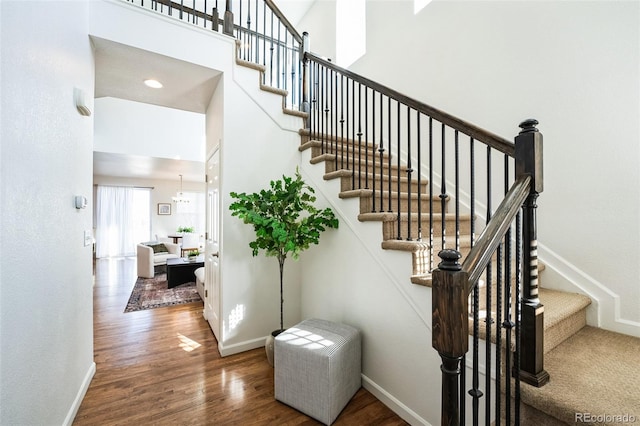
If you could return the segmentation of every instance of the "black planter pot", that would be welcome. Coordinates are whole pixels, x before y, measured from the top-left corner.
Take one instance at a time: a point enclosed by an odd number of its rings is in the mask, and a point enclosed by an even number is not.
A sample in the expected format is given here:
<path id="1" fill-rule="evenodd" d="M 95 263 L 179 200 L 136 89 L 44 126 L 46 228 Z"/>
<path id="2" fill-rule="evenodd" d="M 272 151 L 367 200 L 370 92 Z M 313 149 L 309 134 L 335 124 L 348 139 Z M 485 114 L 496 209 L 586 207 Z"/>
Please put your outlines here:
<path id="1" fill-rule="evenodd" d="M 265 345 L 265 349 L 267 357 L 268 362 L 271 367 L 274 367 L 274 349 L 275 337 L 285 330 L 274 330 L 266 339 Z"/>

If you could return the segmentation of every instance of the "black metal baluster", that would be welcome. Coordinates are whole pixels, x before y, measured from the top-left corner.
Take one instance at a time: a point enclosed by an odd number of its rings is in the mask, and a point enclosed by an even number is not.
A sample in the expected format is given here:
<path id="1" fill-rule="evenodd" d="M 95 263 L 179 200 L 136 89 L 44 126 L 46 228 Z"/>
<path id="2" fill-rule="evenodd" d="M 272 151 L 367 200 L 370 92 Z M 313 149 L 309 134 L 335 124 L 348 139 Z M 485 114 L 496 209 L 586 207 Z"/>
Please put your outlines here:
<path id="1" fill-rule="evenodd" d="M 352 142 L 353 146 L 352 151 L 353 153 L 351 162 L 352 178 L 351 188 L 356 189 L 355 182 L 355 168 L 356 146 L 355 147 L 356 139 L 356 120 L 355 109 L 356 99 L 355 84 L 355 80 L 352 80 Z"/>
<path id="2" fill-rule="evenodd" d="M 491 342 L 492 330 L 491 332 L 492 316 L 491 306 L 492 304 L 491 290 L 492 282 L 492 265 L 490 261 L 486 269 L 486 282 L 485 286 L 486 290 L 486 315 L 485 319 L 486 341 Z M 491 400 L 491 345 L 487 343 L 485 356 L 486 362 L 486 375 L 485 390 L 486 394 L 485 405 L 485 413 L 487 424 L 490 424 Z M 490 147 L 487 145 L 487 208 L 486 223 L 488 224 L 492 216 L 492 193 L 491 189 L 492 177 L 491 156 L 492 152 Z"/>
<path id="3" fill-rule="evenodd" d="M 460 200 L 459 191 L 459 134 L 458 130 L 455 130 L 454 137 L 454 152 L 455 170 L 454 168 L 455 176 L 455 241 L 455 249 L 460 252 L 460 217 L 459 198 Z"/>
<path id="4" fill-rule="evenodd" d="M 441 242 L 441 248 L 446 250 L 446 202 L 447 196 L 446 173 L 446 127 L 443 122 L 441 126 L 441 189 L 439 196 L 441 205 Z"/>
<path id="5" fill-rule="evenodd" d="M 523 257 L 522 252 L 515 255 L 518 259 L 516 269 L 517 267 L 516 275 L 517 277 L 515 289 L 515 328 L 516 342 L 514 366 L 515 368 L 515 399 L 514 404 L 515 416 L 514 420 L 516 425 L 520 425 L 520 400 L 521 396 L 520 392 L 521 378 L 520 372 L 521 368 L 521 298 L 522 272 L 523 270 L 521 260 Z M 522 242 L 523 230 L 521 226 L 521 211 L 516 218 L 516 244 L 517 250 L 522 248 Z"/>
<path id="6" fill-rule="evenodd" d="M 297 106 L 302 107 L 302 102 L 301 81 L 302 75 L 300 69 L 302 63 L 302 59 L 300 56 L 300 50 L 301 48 L 298 42 L 292 37 L 291 66 L 291 109 L 296 109 L 293 107 Z M 296 65 L 298 69 L 296 72 Z"/>
<path id="7" fill-rule="evenodd" d="M 329 97 L 327 92 L 328 88 L 327 79 L 327 68 L 324 66 L 323 81 L 322 83 L 324 95 L 323 97 L 324 109 L 323 138 L 325 148 L 325 152 L 331 152 L 329 146 L 328 124 L 329 122 L 328 115 L 329 111 L 328 102 Z"/>
<path id="8" fill-rule="evenodd" d="M 247 48 L 247 55 L 246 59 L 251 62 L 252 52 L 252 47 L 251 22 L 251 9 L 250 0 L 247 0 L 248 4 L 247 5 L 247 34 L 246 41 L 248 45 Z"/>
<path id="9" fill-rule="evenodd" d="M 429 245 L 430 249 L 429 260 L 429 267 L 431 272 L 435 267 L 435 262 L 433 249 L 434 237 L 434 223 L 433 200 L 433 118 L 429 116 L 429 198 L 430 202 L 429 215 Z"/>
<path id="10" fill-rule="evenodd" d="M 282 73 L 283 85 L 282 89 L 287 90 L 288 85 L 287 84 L 288 80 L 286 75 L 288 68 L 288 31 L 285 31 L 284 36 L 284 57 L 283 61 L 284 61 Z"/>
<path id="11" fill-rule="evenodd" d="M 411 234 L 412 214 L 411 208 L 412 188 L 412 184 L 411 180 L 412 176 L 411 145 L 411 111 L 409 106 L 407 106 L 407 171 L 406 169 L 407 177 L 407 201 L 408 205 L 407 214 L 407 218 L 408 228 L 406 240 L 411 242 L 412 238 Z M 401 194 L 398 192 L 398 208 L 401 209 Z M 417 225 L 420 230 L 420 224 L 418 221 Z M 398 171 L 398 176 L 400 176 L 400 168 Z"/>
<path id="12" fill-rule="evenodd" d="M 239 0 L 239 9 L 237 33 L 237 38 L 240 42 L 240 53 L 239 57 L 244 60 L 246 60 L 244 42 L 243 40 L 245 32 L 243 31 L 242 24 L 242 0 Z"/>
<path id="13" fill-rule="evenodd" d="M 317 66 L 317 113 L 317 135 L 316 140 L 320 142 L 321 146 L 321 152 L 323 155 L 326 151 L 323 142 L 324 135 L 323 134 L 324 126 L 323 122 L 324 112 L 324 98 L 323 94 L 324 88 L 322 84 L 323 80 L 323 72 L 324 66 L 318 63 Z"/>
<path id="14" fill-rule="evenodd" d="M 258 0 L 256 0 L 255 5 L 255 21 L 256 25 L 255 46 L 255 63 L 258 64 L 260 63 L 259 44 L 260 31 L 259 30 L 259 4 Z M 263 27 L 263 31 L 264 33 L 264 29 Z"/>
<path id="15" fill-rule="evenodd" d="M 316 68 L 318 64 L 314 62 L 310 62 L 310 66 L 311 73 L 310 77 L 312 94 L 311 105 L 311 117 L 312 117 L 310 125 L 311 129 L 310 132 L 314 139 L 317 137 L 317 93 Z"/>
<path id="16" fill-rule="evenodd" d="M 266 72 L 267 66 L 266 62 L 267 58 L 266 50 L 267 32 L 267 26 L 266 28 L 267 18 L 266 4 L 267 3 L 263 2 L 263 56 L 263 65 L 265 70 L 266 71 L 262 73 L 262 83 L 266 85 Z"/>
<path id="17" fill-rule="evenodd" d="M 496 426 L 500 426 L 500 420 L 501 392 L 500 388 L 502 343 L 501 338 L 501 327 L 502 317 L 501 313 L 502 307 L 502 285 L 509 286 L 508 282 L 505 280 L 503 285 L 502 267 L 503 263 L 503 250 L 504 242 L 498 247 L 496 256 L 497 262 L 496 271 L 497 275 L 496 280 L 496 337 L 495 362 L 495 418 Z"/>
<path id="18" fill-rule="evenodd" d="M 470 243 L 470 247 L 473 247 L 475 240 L 475 155 L 474 138 L 470 136 L 470 203 L 470 214 L 471 218 L 470 227 L 470 235 L 471 239 Z"/>
<path id="19" fill-rule="evenodd" d="M 387 96 L 388 102 L 388 120 L 387 124 L 388 130 L 388 177 L 387 181 L 388 187 L 388 200 L 387 204 L 388 212 L 392 212 L 392 196 L 391 192 L 392 184 L 392 149 L 391 140 L 392 133 L 391 118 L 391 98 Z"/>
<path id="20" fill-rule="evenodd" d="M 396 149 L 397 155 L 397 169 L 396 173 L 398 201 L 400 201 L 399 195 L 401 192 L 401 181 L 400 177 L 401 157 L 401 111 L 400 102 L 396 101 L 397 109 L 397 120 L 396 124 L 397 132 L 397 145 Z M 400 240 L 402 238 L 401 233 L 401 215 L 400 202 L 397 203 L 397 235 L 396 239 Z M 406 225 L 410 228 L 410 222 Z"/>
<path id="21" fill-rule="evenodd" d="M 340 84 L 339 76 L 342 74 L 336 69 L 333 82 L 334 84 L 334 88 L 333 90 L 335 95 L 334 104 L 334 110 L 333 114 L 334 120 L 334 137 L 336 145 L 336 151 L 340 150 L 340 162 L 342 163 L 345 155 L 344 148 L 344 144 L 339 136 L 340 124 L 339 114 L 340 94 L 339 92 Z"/>
<path id="22" fill-rule="evenodd" d="M 383 108 L 383 95 L 384 94 L 380 93 L 380 146 L 378 150 L 380 159 L 380 200 L 379 202 L 380 206 L 379 211 L 382 212 L 384 211 L 384 196 L 383 192 L 384 182 L 384 150 L 385 152 L 383 136 L 384 128 L 383 119 L 384 115 Z"/>
<path id="23" fill-rule="evenodd" d="M 421 116 L 420 112 L 416 109 L 417 133 L 417 183 L 418 187 L 417 194 L 417 208 L 418 230 L 417 240 L 422 242 L 422 173 L 421 169 L 422 165 L 421 150 Z M 461 369 L 464 370 L 464 361 Z M 464 373 L 461 373 L 461 376 L 464 377 Z"/>
<path id="24" fill-rule="evenodd" d="M 271 25 L 270 46 L 270 65 L 269 63 L 270 71 L 270 82 L 269 86 L 273 86 L 273 73 L 274 51 L 274 30 L 273 26 L 274 22 L 274 15 L 272 11 L 271 16 Z"/>
<path id="25" fill-rule="evenodd" d="M 365 85 L 365 105 L 364 109 L 365 113 L 364 139 L 365 144 L 365 189 L 369 189 L 369 174 L 368 169 L 369 164 L 368 159 L 369 159 L 368 152 L 369 143 L 368 132 L 368 118 L 369 114 L 368 113 L 368 89 Z"/>
<path id="26" fill-rule="evenodd" d="M 472 354 L 473 358 L 472 383 L 472 389 L 470 389 L 468 393 L 472 398 L 472 422 L 474 426 L 479 426 L 479 407 L 480 399 L 483 395 L 483 394 L 479 387 L 479 321 L 480 323 L 479 314 L 479 283 L 474 283 L 473 294 L 473 323 Z"/>
<path id="27" fill-rule="evenodd" d="M 340 122 L 340 137 L 342 149 L 343 153 L 345 149 L 344 145 L 344 125 L 345 121 L 344 114 L 344 101 L 345 103 L 344 94 L 344 76 L 342 73 L 340 76 L 340 115 L 341 113 Z M 340 168 L 344 170 L 344 158 L 342 158 Z M 347 146 L 347 162 L 348 160 L 348 144 Z"/>
<path id="28" fill-rule="evenodd" d="M 334 73 L 333 69 L 329 69 L 329 75 L 327 84 L 328 86 L 329 105 L 328 128 L 328 132 L 327 136 L 331 147 L 330 152 L 335 155 L 334 164 L 337 169 L 338 162 L 337 147 L 334 139 L 333 132 L 333 73 Z"/>
<path id="29" fill-rule="evenodd" d="M 276 48 L 277 46 L 276 57 L 277 64 L 276 69 L 276 87 L 281 89 L 281 27 L 282 25 L 278 18 L 277 25 L 277 39 Z"/>
<path id="30" fill-rule="evenodd" d="M 357 135 L 358 139 L 357 141 L 358 145 L 358 189 L 362 189 L 362 134 L 363 136 L 362 128 L 362 87 L 361 83 L 358 83 L 358 131 Z"/>
<path id="31" fill-rule="evenodd" d="M 371 212 L 376 212 L 376 181 L 377 177 L 376 172 L 376 125 L 375 102 L 375 95 L 376 93 L 374 89 L 372 92 L 372 134 L 371 138 L 372 160 L 372 176 L 373 174 L 372 183 L 372 207 Z M 380 174 L 380 179 L 382 176 L 382 171 Z"/>

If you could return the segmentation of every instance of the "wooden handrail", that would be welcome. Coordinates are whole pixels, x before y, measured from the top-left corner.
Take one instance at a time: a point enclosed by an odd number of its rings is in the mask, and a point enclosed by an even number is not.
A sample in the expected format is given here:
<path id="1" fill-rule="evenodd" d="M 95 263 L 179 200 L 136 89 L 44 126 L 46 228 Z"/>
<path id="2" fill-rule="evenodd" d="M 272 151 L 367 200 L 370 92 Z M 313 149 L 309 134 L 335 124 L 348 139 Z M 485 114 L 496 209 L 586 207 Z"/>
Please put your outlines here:
<path id="1" fill-rule="evenodd" d="M 213 16 L 204 12 L 188 7 L 170 0 L 155 0 L 156 3 L 170 7 L 172 9 L 180 11 L 180 10 L 184 13 L 193 15 L 209 21 L 212 21 Z M 222 19 L 218 19 L 219 24 L 223 22 Z"/>
<path id="2" fill-rule="evenodd" d="M 474 125 L 436 108 L 407 96 L 395 90 L 337 65 L 310 52 L 305 52 L 305 60 L 312 60 L 328 68 L 332 69 L 349 78 L 391 98 L 396 100 L 409 107 L 439 121 L 444 124 L 469 136 L 499 151 L 512 157 L 515 157 L 515 147 L 514 143 L 495 134 Z"/>
<path id="3" fill-rule="evenodd" d="M 295 28 L 275 4 L 272 0 L 264 0 L 264 1 L 287 29 L 292 35 L 298 43 L 302 43 L 303 38 L 302 37 Z"/>
<path id="4" fill-rule="evenodd" d="M 469 293 L 475 285 L 490 261 L 493 254 L 495 252 L 514 219 L 530 192 L 531 176 L 527 175 L 521 175 L 514 183 L 510 189 L 485 228 L 462 264 L 462 270 L 469 274 L 469 288 L 467 293 Z"/>

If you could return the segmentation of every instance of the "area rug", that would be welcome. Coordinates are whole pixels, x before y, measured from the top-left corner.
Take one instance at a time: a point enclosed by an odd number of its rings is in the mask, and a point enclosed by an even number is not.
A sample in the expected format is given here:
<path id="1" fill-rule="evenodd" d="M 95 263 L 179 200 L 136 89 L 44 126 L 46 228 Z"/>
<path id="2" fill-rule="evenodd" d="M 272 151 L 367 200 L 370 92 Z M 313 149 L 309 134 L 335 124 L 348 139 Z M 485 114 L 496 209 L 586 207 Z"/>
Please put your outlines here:
<path id="1" fill-rule="evenodd" d="M 167 288 L 167 284 L 166 273 L 158 274 L 153 278 L 144 278 L 138 277 L 124 312 L 131 312 L 162 307 L 178 305 L 198 302 L 202 302 L 196 288 L 195 282 L 185 283 L 172 288 Z"/>

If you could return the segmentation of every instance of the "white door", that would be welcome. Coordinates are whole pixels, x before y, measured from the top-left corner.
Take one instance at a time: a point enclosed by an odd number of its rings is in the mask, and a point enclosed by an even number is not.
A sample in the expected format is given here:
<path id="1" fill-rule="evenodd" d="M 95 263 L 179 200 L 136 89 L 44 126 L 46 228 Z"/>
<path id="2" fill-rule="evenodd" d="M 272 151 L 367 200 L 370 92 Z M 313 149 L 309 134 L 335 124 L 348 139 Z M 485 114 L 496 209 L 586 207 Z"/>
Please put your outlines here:
<path id="1" fill-rule="evenodd" d="M 219 149 L 217 149 L 207 162 L 207 205 L 206 212 L 207 218 L 205 252 L 205 287 L 204 316 L 207 320 L 218 342 L 220 338 L 220 287 L 219 283 L 220 279 L 220 248 L 219 244 L 220 232 L 220 186 L 219 175 L 220 171 L 219 154 Z"/>

